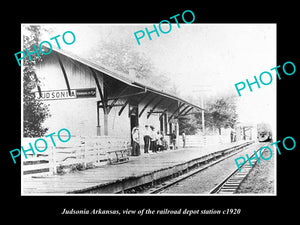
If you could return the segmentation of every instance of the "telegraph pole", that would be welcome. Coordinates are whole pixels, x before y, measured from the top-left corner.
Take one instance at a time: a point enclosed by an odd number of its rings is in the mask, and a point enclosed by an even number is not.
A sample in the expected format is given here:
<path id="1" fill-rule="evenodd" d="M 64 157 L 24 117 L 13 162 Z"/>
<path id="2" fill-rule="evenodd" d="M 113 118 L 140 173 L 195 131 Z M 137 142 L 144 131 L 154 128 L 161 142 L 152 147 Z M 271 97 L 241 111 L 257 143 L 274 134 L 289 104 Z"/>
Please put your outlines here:
<path id="1" fill-rule="evenodd" d="M 210 92 L 211 90 L 211 86 L 209 85 L 197 85 L 193 87 L 195 88 L 194 89 L 193 92 L 196 93 L 200 93 L 201 100 L 201 104 L 202 112 L 201 111 L 202 117 L 201 116 L 202 120 L 202 130 L 204 136 L 206 132 L 205 131 L 205 126 L 204 109 L 204 104 L 205 106 L 204 99 L 204 92 Z"/>
<path id="2" fill-rule="evenodd" d="M 204 113 L 204 102 L 203 91 L 201 94 L 201 101 L 202 115 L 202 131 L 205 136 L 205 128 Z"/>

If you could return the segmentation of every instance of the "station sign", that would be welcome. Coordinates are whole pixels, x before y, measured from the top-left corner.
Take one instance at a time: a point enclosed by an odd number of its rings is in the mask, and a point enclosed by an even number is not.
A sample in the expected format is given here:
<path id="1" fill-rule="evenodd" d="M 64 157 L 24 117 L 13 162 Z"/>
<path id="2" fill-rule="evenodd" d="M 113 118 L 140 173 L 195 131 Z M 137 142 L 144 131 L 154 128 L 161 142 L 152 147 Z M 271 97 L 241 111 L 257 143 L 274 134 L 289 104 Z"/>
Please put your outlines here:
<path id="1" fill-rule="evenodd" d="M 77 98 L 91 98 L 96 97 L 96 88 L 86 88 L 84 89 L 78 89 L 74 90 L 76 91 L 76 94 Z"/>
<path id="2" fill-rule="evenodd" d="M 70 92 L 71 90 L 70 95 L 67 89 L 63 90 L 56 90 L 42 91 L 40 96 L 39 92 L 34 92 L 35 96 L 35 99 L 38 100 L 44 101 L 47 100 L 63 100 L 67 99 L 86 98 L 92 98 L 96 97 L 96 88 L 86 88 L 82 89 L 71 89 Z"/>

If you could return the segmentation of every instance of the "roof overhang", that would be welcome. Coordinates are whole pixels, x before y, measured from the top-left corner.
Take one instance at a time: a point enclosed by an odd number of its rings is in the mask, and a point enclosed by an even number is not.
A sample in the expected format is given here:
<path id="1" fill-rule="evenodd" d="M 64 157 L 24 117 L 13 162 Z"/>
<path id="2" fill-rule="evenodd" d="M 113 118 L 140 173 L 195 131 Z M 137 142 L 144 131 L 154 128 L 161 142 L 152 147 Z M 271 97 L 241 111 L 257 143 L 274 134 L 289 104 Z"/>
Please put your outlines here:
<path id="1" fill-rule="evenodd" d="M 60 54 L 70 58 L 91 68 L 113 78 L 133 87 L 142 89 L 146 92 L 148 91 L 167 98 L 178 101 L 181 103 L 188 105 L 196 109 L 201 110 L 205 110 L 200 107 L 185 100 L 176 96 L 161 90 L 158 90 L 154 88 L 132 79 L 128 78 L 128 74 L 118 71 L 115 70 L 106 66 L 99 64 L 78 56 L 73 53 L 69 52 L 65 50 L 61 50 L 56 48 L 51 49 Z"/>

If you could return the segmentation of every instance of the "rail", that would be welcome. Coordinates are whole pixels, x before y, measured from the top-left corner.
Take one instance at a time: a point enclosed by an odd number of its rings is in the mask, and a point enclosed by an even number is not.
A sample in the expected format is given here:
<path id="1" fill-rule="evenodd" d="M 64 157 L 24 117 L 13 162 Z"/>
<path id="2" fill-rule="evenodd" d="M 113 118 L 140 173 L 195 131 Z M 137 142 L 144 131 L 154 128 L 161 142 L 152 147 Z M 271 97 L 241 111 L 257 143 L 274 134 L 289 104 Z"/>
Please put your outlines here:
<path id="1" fill-rule="evenodd" d="M 240 172 L 239 169 L 236 169 L 228 176 L 221 182 L 212 189 L 209 193 L 210 194 L 234 194 L 242 182 L 248 175 L 253 167 L 251 166 L 250 165 L 247 160 L 242 166 Z M 263 143 L 258 146 L 256 152 L 258 151 L 264 146 L 268 145 L 270 143 Z M 256 159 L 254 160 L 252 159 L 252 164 L 253 166 L 255 165 L 257 161 Z M 253 159 L 253 157 L 255 153 L 254 153 L 249 157 Z"/>
<path id="2" fill-rule="evenodd" d="M 163 178 L 160 180 L 156 180 L 152 181 L 151 185 L 145 183 L 145 188 L 141 187 L 135 187 L 125 191 L 127 193 L 131 193 L 131 191 L 138 192 L 139 189 L 141 189 L 143 194 L 155 194 L 161 192 L 167 188 L 172 186 L 179 182 L 184 180 L 210 167 L 236 154 L 241 151 L 246 147 L 254 143 L 254 141 L 248 141 L 243 143 L 242 143 L 235 146 L 220 150 L 206 155 L 200 158 L 193 160 L 189 162 L 189 166 L 183 171 L 179 171 L 178 174 L 173 174 L 172 176 Z"/>

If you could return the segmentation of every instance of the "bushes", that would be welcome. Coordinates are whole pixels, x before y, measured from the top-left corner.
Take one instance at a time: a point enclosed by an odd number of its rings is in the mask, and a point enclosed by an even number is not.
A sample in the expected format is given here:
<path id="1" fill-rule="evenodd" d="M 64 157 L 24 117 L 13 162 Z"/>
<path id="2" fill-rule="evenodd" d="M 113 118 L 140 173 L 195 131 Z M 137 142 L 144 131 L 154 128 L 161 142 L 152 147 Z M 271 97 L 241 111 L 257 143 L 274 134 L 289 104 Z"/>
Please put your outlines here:
<path id="1" fill-rule="evenodd" d="M 96 166 L 92 163 L 87 163 L 86 168 L 83 163 L 75 163 L 77 164 L 65 165 L 61 165 L 57 167 L 57 174 L 62 175 L 68 173 L 72 173 L 85 170 L 88 169 L 95 168 Z"/>

